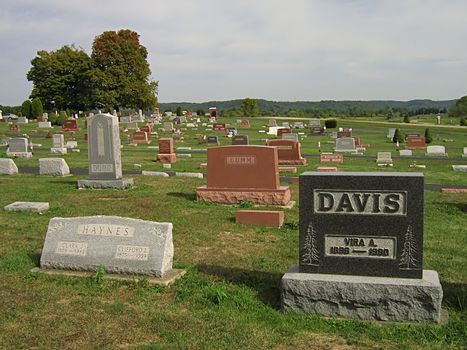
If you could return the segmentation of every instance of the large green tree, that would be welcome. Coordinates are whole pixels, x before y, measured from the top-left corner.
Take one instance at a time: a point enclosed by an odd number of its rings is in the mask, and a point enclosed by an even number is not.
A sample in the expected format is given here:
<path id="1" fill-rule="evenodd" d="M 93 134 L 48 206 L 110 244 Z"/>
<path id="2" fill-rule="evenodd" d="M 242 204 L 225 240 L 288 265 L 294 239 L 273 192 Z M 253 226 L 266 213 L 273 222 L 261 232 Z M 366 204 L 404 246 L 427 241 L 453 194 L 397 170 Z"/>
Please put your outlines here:
<path id="1" fill-rule="evenodd" d="M 259 115 L 259 110 L 256 99 L 249 98 L 245 98 L 240 108 L 241 108 L 242 112 L 245 117 L 255 117 Z"/>
<path id="2" fill-rule="evenodd" d="M 114 108 L 125 107 L 146 109 L 151 108 L 157 103 L 156 97 L 157 83 L 150 78 L 151 73 L 147 59 L 148 54 L 146 49 L 139 41 L 139 35 L 135 32 L 127 29 L 116 31 L 107 31 L 95 37 L 92 47 L 92 57 L 94 68 L 92 79 L 94 104 L 98 107 Z"/>
<path id="3" fill-rule="evenodd" d="M 463 117 L 467 116 L 467 96 L 464 96 L 457 101 L 455 105 L 450 108 L 449 109 L 449 116 L 454 117 Z"/>
<path id="4" fill-rule="evenodd" d="M 43 102 L 46 110 L 57 109 L 83 110 L 91 107 L 91 83 L 92 63 L 91 59 L 86 52 L 73 46 L 64 46 L 56 51 L 50 52 L 43 50 L 37 52 L 37 56 L 31 61 L 32 66 L 27 75 L 27 79 L 33 82 L 33 89 L 30 97 L 39 97 Z"/>

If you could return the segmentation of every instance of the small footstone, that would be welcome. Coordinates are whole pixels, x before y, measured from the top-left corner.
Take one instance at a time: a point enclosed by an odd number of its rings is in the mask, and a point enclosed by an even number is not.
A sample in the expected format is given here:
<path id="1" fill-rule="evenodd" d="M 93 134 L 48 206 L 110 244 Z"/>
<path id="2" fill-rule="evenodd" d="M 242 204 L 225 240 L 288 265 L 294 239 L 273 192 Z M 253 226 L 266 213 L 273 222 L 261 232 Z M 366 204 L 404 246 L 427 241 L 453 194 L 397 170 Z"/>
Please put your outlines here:
<path id="1" fill-rule="evenodd" d="M 47 202 L 24 202 L 18 201 L 5 206 L 4 209 L 6 211 L 27 211 L 40 212 L 38 213 L 45 211 L 49 209 L 49 203 Z"/>

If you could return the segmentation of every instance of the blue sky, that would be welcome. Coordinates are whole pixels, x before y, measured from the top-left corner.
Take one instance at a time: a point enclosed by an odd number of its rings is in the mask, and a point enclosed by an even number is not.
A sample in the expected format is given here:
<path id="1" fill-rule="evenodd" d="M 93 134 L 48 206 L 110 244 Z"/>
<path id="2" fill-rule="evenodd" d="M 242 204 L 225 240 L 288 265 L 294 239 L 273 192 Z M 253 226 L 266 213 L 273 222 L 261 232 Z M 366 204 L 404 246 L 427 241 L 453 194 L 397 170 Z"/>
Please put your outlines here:
<path id="1" fill-rule="evenodd" d="M 465 20 L 467 0 L 395 0 L 391 1 L 365 0 L 258 0 L 254 1 L 238 0 L 135 0 L 131 1 L 89 0 L 3 0 L 0 9 L 0 105 L 17 105 L 29 96 L 32 86 L 25 76 L 38 50 L 55 50 L 66 44 L 73 44 L 90 52 L 93 38 L 106 30 L 131 29 L 140 34 L 140 41 L 148 50 L 152 77 L 159 82 L 159 102 L 192 101 L 197 102 L 251 97 L 285 101 L 335 99 L 360 100 L 383 99 L 408 100 L 417 98 L 454 99 L 467 94 L 467 27 Z"/>

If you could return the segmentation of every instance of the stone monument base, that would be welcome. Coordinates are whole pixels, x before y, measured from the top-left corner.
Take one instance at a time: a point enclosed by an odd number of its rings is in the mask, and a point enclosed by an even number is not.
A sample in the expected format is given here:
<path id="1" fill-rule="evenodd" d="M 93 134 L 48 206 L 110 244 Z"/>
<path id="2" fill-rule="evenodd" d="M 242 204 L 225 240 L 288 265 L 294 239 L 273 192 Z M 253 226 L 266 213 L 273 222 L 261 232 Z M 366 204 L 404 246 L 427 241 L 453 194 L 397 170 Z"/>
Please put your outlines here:
<path id="1" fill-rule="evenodd" d="M 78 180 L 78 188 L 88 188 L 101 189 L 110 188 L 123 190 L 132 186 L 134 182 L 132 178 L 121 178 L 123 179 L 111 180 L 92 180 L 88 179 L 84 180 Z"/>
<path id="2" fill-rule="evenodd" d="M 106 280 L 138 282 L 144 279 L 151 285 L 158 285 L 167 286 L 173 283 L 178 279 L 185 275 L 186 270 L 182 269 L 172 269 L 166 272 L 162 277 L 158 277 L 141 275 L 131 275 L 108 273 L 106 272 L 103 277 L 105 281 Z M 52 269 L 46 269 L 37 267 L 30 270 L 31 272 L 36 273 L 43 273 L 48 275 L 52 275 L 75 277 L 82 277 L 89 278 L 94 276 L 95 272 Z"/>
<path id="3" fill-rule="evenodd" d="M 156 160 L 157 161 L 159 161 L 163 163 L 175 163 L 176 161 L 176 154 L 174 153 L 170 154 L 158 154 Z"/>
<path id="4" fill-rule="evenodd" d="M 298 312 L 318 314 L 327 317 L 340 317 L 365 320 L 404 322 L 440 322 L 441 310 L 441 305 L 443 294 L 437 271 L 423 270 L 423 279 L 415 279 L 340 275 L 305 273 L 298 273 L 298 265 L 292 265 L 281 281 L 281 308 L 287 312 Z"/>
<path id="5" fill-rule="evenodd" d="M 7 156 L 7 157 L 24 158 L 31 158 L 32 156 L 32 152 L 11 152 L 7 150 L 6 154 Z"/>
<path id="6" fill-rule="evenodd" d="M 50 151 L 51 154 L 67 154 L 67 148 L 51 148 Z"/>
<path id="7" fill-rule="evenodd" d="M 196 189 L 197 200 L 224 204 L 237 204 L 242 201 L 251 202 L 255 204 L 264 204 L 285 206 L 290 202 L 291 194 L 289 187 L 283 186 L 276 190 L 270 189 L 236 189 L 214 188 L 208 188 L 205 186 L 201 186 Z"/>
<path id="8" fill-rule="evenodd" d="M 307 160 L 304 158 L 300 158 L 302 159 L 290 160 L 279 160 L 278 163 L 280 165 L 305 165 L 307 164 Z"/>

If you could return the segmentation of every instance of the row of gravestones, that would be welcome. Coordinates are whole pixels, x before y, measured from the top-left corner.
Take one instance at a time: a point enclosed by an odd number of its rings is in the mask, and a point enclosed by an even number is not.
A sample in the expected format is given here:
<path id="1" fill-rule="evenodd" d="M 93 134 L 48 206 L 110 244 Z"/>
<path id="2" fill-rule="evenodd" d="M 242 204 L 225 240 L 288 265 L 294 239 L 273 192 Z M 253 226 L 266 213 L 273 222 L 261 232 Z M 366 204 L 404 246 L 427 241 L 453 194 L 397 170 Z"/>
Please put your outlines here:
<path id="1" fill-rule="evenodd" d="M 300 194 L 299 261 L 283 277 L 281 283 L 281 301 L 283 310 L 306 312 L 329 316 L 396 321 L 440 322 L 442 291 L 436 271 L 423 270 L 423 200 L 424 186 L 423 173 L 347 173 L 333 174 L 306 172 L 300 176 L 299 190 Z M 172 267 L 173 253 L 172 224 L 115 217 L 98 216 L 77 218 L 55 218 L 50 220 L 40 262 L 43 269 L 94 271 L 101 265 L 110 273 L 144 275 L 165 278 L 174 274 Z M 197 200 L 233 204 L 245 201 L 262 204 L 287 205 L 291 197 L 290 188 L 280 185 L 278 173 L 278 147 L 258 146 L 231 146 L 208 149 L 208 183 L 196 190 Z M 89 180 L 79 180 L 79 187 L 101 188 L 105 187 L 124 188 L 132 183 L 132 179 L 122 179 L 118 119 L 109 115 L 97 115 L 88 119 L 89 149 Z"/>

